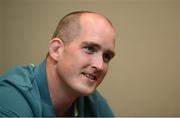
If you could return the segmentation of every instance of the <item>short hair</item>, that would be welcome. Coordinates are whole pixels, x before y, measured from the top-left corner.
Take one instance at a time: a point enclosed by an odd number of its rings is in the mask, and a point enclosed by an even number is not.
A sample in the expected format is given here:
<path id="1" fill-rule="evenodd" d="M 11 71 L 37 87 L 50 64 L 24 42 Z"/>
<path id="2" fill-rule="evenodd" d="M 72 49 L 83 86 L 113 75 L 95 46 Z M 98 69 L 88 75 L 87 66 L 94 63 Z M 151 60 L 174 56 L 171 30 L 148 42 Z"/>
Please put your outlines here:
<path id="1" fill-rule="evenodd" d="M 73 38 L 74 38 L 74 37 L 79 35 L 81 31 L 80 16 L 85 13 L 92 13 L 101 15 L 104 19 L 108 21 L 111 26 L 113 27 L 111 21 L 106 17 L 96 12 L 88 11 L 74 11 L 76 12 L 72 12 L 66 15 L 60 20 L 56 29 L 52 37 L 52 39 L 58 37 L 56 38 L 60 38 L 63 42 L 66 42 Z"/>

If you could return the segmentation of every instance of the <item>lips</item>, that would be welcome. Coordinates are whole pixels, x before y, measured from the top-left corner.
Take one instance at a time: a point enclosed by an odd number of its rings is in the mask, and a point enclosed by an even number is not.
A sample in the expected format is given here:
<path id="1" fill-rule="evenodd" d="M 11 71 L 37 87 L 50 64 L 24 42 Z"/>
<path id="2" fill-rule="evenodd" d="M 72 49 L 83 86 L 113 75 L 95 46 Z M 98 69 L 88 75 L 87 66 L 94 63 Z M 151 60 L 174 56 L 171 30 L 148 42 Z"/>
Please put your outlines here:
<path id="1" fill-rule="evenodd" d="M 88 78 L 92 80 L 97 80 L 97 77 L 95 75 L 88 73 L 83 72 L 82 74 Z"/>

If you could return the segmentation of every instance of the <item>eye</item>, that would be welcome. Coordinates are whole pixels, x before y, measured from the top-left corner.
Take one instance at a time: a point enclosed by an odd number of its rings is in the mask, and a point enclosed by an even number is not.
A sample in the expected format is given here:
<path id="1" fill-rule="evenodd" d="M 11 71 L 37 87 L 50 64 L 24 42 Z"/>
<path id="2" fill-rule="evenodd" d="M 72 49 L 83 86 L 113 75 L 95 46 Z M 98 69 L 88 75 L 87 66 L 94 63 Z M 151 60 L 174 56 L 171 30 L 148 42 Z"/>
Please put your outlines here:
<path id="1" fill-rule="evenodd" d="M 92 46 L 86 46 L 83 48 L 85 52 L 89 54 L 94 54 L 92 53 L 96 52 L 96 49 Z"/>
<path id="2" fill-rule="evenodd" d="M 105 53 L 104 52 L 103 57 L 104 62 L 108 63 L 112 58 L 112 55 L 107 53 Z"/>

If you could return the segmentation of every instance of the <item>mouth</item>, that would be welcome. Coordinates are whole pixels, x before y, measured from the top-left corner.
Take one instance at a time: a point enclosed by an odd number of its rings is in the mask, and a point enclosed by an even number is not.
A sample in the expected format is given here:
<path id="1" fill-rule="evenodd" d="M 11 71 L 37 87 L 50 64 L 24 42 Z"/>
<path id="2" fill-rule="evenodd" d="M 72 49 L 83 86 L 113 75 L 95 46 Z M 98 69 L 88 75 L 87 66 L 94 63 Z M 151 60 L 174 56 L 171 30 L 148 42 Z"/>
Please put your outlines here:
<path id="1" fill-rule="evenodd" d="M 83 72 L 82 74 L 89 79 L 93 80 L 97 80 L 97 77 L 95 75 Z"/>

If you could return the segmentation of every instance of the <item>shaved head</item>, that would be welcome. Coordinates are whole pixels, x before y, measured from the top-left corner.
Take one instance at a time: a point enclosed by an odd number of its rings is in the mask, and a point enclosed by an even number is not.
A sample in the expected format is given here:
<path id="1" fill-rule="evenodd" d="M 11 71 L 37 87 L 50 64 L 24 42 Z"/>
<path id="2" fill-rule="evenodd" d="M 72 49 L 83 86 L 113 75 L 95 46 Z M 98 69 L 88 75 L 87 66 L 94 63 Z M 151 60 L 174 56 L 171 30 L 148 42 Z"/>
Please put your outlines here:
<path id="1" fill-rule="evenodd" d="M 82 29 L 82 27 L 80 21 L 80 17 L 84 14 L 94 14 L 98 15 L 105 20 L 108 21 L 109 24 L 113 27 L 111 22 L 110 21 L 109 19 L 104 16 L 98 13 L 89 11 L 77 11 L 73 12 L 69 14 L 68 14 L 61 19 L 52 37 L 52 39 L 55 38 L 60 38 L 63 42 L 67 42 L 69 41 L 80 34 Z"/>

